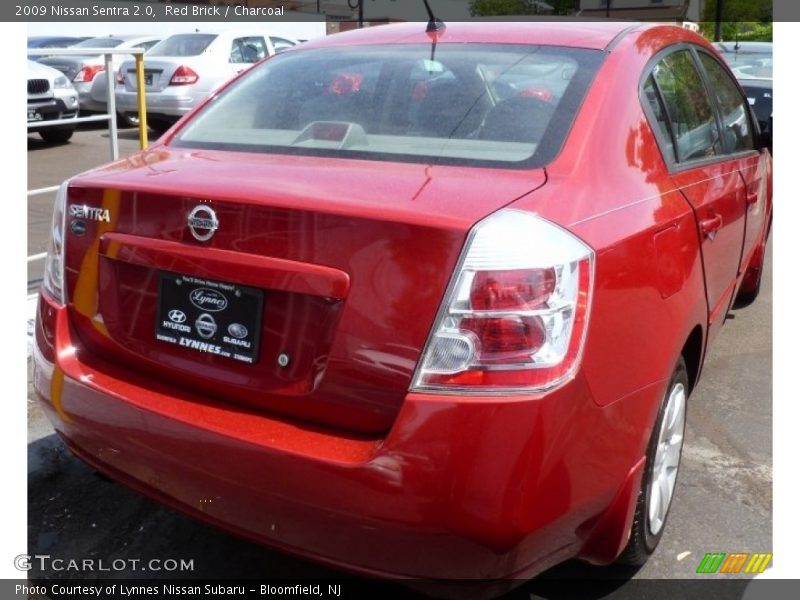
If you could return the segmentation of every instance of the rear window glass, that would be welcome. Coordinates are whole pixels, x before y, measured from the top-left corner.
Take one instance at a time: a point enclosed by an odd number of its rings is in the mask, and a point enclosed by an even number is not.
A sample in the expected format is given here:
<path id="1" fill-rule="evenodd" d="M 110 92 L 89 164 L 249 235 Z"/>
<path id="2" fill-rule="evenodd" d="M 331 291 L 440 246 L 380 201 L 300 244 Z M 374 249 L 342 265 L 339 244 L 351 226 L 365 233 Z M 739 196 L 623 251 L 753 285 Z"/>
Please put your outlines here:
<path id="1" fill-rule="evenodd" d="M 265 62 L 225 91 L 194 118 L 175 138 L 171 144 L 186 147 L 457 164 L 528 166 L 546 165 L 560 148 L 590 82 L 602 59 L 601 52 L 571 48 L 469 44 L 440 44 L 435 47 L 422 45 L 338 48 L 292 52 Z"/>
<path id="2" fill-rule="evenodd" d="M 75 44 L 74 48 L 115 48 L 124 42 L 122 40 L 111 38 L 92 38 Z"/>
<path id="3" fill-rule="evenodd" d="M 771 53 L 749 53 L 723 52 L 722 56 L 728 64 L 736 77 L 740 79 L 773 79 L 773 58 Z"/>
<path id="4" fill-rule="evenodd" d="M 201 55 L 211 43 L 218 36 L 214 34 L 180 34 L 171 36 L 152 47 L 147 56 L 185 57 Z"/>

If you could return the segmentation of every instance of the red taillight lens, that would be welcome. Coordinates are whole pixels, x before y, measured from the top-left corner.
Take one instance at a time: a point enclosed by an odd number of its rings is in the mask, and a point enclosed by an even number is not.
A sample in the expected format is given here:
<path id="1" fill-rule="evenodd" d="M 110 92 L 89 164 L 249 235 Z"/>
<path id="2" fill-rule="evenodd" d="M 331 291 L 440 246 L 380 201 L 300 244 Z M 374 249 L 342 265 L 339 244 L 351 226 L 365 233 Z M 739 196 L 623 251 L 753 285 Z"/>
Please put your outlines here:
<path id="1" fill-rule="evenodd" d="M 522 309 L 533 310 L 542 306 L 553 292 L 555 285 L 555 273 L 553 268 L 545 269 L 516 270 L 506 271 L 479 271 L 473 279 L 470 296 L 471 305 L 474 310 Z"/>
<path id="2" fill-rule="evenodd" d="M 459 331 L 472 333 L 477 337 L 476 354 L 483 364 L 519 363 L 530 360 L 531 356 L 540 350 L 545 340 L 546 334 L 541 318 L 536 316 L 531 317 L 513 316 L 500 318 L 465 318 L 460 322 Z"/>
<path id="3" fill-rule="evenodd" d="M 170 80 L 169 85 L 188 85 L 196 83 L 199 79 L 198 74 L 189 67 L 181 65 L 175 71 Z"/>
<path id="4" fill-rule="evenodd" d="M 91 82 L 94 78 L 99 72 L 103 72 L 106 68 L 102 65 L 90 65 L 82 68 L 75 77 L 73 81 L 78 83 L 83 82 Z"/>
<path id="5" fill-rule="evenodd" d="M 412 389 L 423 391 L 490 393 L 528 392 L 549 389 L 569 379 L 578 364 L 586 333 L 591 292 L 594 254 L 590 248 L 567 231 L 534 215 L 506 208 L 475 226 L 464 251 L 460 270 L 454 277 L 417 370 Z"/>

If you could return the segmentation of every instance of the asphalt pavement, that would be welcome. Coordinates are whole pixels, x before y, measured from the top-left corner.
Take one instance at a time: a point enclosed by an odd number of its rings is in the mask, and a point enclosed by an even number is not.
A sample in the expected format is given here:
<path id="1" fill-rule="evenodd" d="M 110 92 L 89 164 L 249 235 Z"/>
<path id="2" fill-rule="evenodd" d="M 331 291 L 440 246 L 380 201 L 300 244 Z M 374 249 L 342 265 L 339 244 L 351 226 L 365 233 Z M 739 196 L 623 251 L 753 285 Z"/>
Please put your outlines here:
<path id="1" fill-rule="evenodd" d="M 526 584 L 519 593 L 534 598 L 547 578 L 596 578 L 610 574 L 617 578 L 615 598 L 638 597 L 641 591 L 629 579 L 694 578 L 697 567 L 706 552 L 772 552 L 772 252 L 769 248 L 760 298 L 752 306 L 732 312 L 707 357 L 701 381 L 690 400 L 684 453 L 675 499 L 661 544 L 644 568 L 634 571 L 607 570 L 571 561 Z M 193 559 L 194 569 L 190 577 L 341 579 L 342 574 L 239 539 L 192 520 L 99 476 L 69 453 L 55 435 L 34 399 L 29 377 L 28 416 L 28 443 L 29 553 L 64 557 Z M 71 175 L 106 162 L 109 156 L 107 132 L 97 126 L 77 131 L 71 143 L 53 146 L 30 134 L 28 145 L 28 189 L 56 185 Z M 45 251 L 54 194 L 28 198 L 28 255 Z M 137 151 L 137 130 L 121 131 L 120 154 Z M 29 291 L 34 290 L 41 278 L 42 262 L 29 266 Z M 75 572 L 47 573 L 47 577 L 75 577 Z M 115 572 L 114 577 L 137 576 L 134 571 Z"/>

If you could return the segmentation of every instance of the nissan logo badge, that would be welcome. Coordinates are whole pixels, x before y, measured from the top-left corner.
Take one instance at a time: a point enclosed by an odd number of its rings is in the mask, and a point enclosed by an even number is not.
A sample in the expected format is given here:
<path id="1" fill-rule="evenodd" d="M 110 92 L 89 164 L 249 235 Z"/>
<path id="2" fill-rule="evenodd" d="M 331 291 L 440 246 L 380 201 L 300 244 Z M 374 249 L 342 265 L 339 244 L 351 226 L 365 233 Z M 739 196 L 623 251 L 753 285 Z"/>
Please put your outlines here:
<path id="1" fill-rule="evenodd" d="M 213 237 L 219 226 L 215 211 L 208 206 L 204 205 L 199 205 L 194 208 L 188 216 L 187 223 L 193 237 L 199 241 L 208 241 Z"/>

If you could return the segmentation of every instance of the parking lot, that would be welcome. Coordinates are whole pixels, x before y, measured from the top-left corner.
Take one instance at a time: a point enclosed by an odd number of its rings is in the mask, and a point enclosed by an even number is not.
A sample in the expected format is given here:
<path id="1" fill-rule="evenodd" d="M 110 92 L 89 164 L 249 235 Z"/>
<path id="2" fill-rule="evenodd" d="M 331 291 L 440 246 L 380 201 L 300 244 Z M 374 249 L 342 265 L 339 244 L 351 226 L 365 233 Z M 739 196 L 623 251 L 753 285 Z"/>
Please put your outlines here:
<path id="1" fill-rule="evenodd" d="M 772 552 L 772 257 L 769 249 L 760 299 L 753 306 L 733 312 L 707 357 L 701 382 L 690 401 L 682 468 L 668 526 L 658 549 L 646 566 L 635 572 L 618 572 L 623 598 L 626 578 L 692 578 L 706 552 Z M 28 417 L 29 553 L 64 557 L 193 559 L 194 571 L 181 576 L 238 578 L 277 577 L 310 579 L 340 577 L 338 573 L 238 539 L 194 521 L 100 477 L 66 451 L 35 402 L 29 380 Z M 52 145 L 31 134 L 28 139 L 28 189 L 57 185 L 65 178 L 109 160 L 108 132 L 100 126 L 82 127 L 67 145 Z M 53 194 L 28 198 L 28 255 L 46 251 Z M 569 563 L 551 571 L 543 577 L 598 577 L 604 572 L 579 563 Z M 139 144 L 135 128 L 120 132 L 120 156 L 135 152 Z M 41 280 L 42 260 L 28 266 L 29 293 L 33 293 Z M 526 585 L 522 593 L 536 594 L 541 578 Z M 46 573 L 50 576 L 75 577 L 75 573 Z M 114 576 L 135 575 L 123 572 Z"/>

